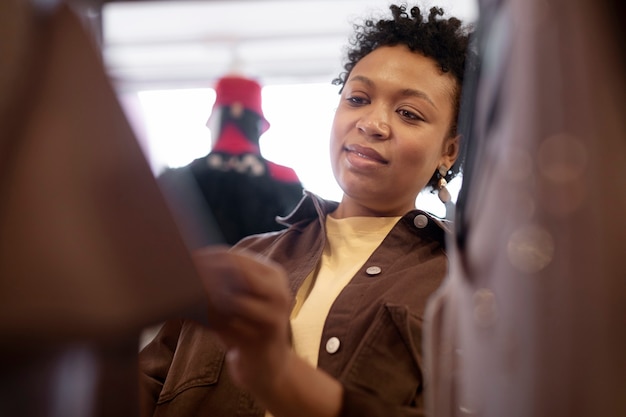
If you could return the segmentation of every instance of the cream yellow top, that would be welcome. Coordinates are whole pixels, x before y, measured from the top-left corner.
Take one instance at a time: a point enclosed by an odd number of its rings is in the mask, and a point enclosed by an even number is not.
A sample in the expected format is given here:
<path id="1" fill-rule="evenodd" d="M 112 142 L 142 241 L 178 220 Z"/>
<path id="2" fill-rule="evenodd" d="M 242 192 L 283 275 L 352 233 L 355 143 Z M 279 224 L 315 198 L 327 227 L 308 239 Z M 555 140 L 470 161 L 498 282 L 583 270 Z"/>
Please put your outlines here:
<path id="1" fill-rule="evenodd" d="M 326 220 L 327 240 L 317 269 L 308 276 L 296 295 L 296 302 L 291 315 L 294 348 L 297 354 L 305 359 L 314 366 L 317 366 L 318 354 L 324 324 L 329 311 L 336 298 L 342 290 L 379 245 L 400 217 L 353 217 L 341 219 L 337 219 L 327 216 Z"/>
<path id="2" fill-rule="evenodd" d="M 294 349 L 298 355 L 308 361 L 312 366 L 316 367 L 323 328 L 327 316 L 332 304 L 341 291 L 378 246 L 401 217 L 353 217 L 341 219 L 337 219 L 327 216 L 326 221 L 327 238 L 321 259 L 317 267 L 305 280 L 296 295 L 296 301 L 290 318 L 293 336 Z M 266 412 L 265 417 L 273 417 L 270 413 Z"/>

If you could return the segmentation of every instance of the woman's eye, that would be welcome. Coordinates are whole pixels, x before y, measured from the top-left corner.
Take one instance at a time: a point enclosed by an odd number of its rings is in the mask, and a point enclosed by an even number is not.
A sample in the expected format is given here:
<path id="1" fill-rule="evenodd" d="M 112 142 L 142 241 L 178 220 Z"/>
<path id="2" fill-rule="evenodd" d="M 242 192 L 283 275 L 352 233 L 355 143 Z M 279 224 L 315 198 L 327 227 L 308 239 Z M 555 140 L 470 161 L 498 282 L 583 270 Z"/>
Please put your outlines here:
<path id="1" fill-rule="evenodd" d="M 419 121 L 423 121 L 425 119 L 418 114 L 408 110 L 404 109 L 399 109 L 401 110 L 396 111 L 404 118 L 411 120 Z"/>
<path id="2" fill-rule="evenodd" d="M 351 97 L 347 97 L 347 101 L 352 104 L 357 105 L 367 104 L 367 99 L 362 97 L 356 96 L 349 96 Z"/>

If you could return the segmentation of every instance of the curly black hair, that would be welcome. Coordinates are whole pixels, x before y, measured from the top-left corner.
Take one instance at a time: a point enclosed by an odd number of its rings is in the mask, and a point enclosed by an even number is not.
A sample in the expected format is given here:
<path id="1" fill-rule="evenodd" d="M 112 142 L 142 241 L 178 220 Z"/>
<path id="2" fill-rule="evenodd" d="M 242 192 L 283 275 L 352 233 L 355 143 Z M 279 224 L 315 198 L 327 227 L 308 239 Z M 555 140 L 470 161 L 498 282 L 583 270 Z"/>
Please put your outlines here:
<path id="1" fill-rule="evenodd" d="M 393 18 L 376 20 L 370 18 L 359 24 L 354 24 L 354 32 L 347 48 L 344 70 L 332 83 L 343 87 L 355 65 L 364 57 L 380 46 L 406 45 L 410 50 L 435 60 L 443 72 L 450 72 L 457 81 L 457 87 L 454 93 L 454 116 L 449 135 L 454 137 L 457 133 L 457 125 L 466 60 L 472 27 L 463 25 L 462 21 L 455 17 L 443 18 L 444 12 L 442 8 L 432 7 L 426 20 L 419 7 L 415 5 L 407 12 L 407 5 L 389 5 Z M 463 155 L 459 155 L 456 163 L 450 169 L 444 178 L 448 181 L 455 177 L 461 170 Z M 440 175 L 436 171 L 426 186 L 434 190 Z"/>

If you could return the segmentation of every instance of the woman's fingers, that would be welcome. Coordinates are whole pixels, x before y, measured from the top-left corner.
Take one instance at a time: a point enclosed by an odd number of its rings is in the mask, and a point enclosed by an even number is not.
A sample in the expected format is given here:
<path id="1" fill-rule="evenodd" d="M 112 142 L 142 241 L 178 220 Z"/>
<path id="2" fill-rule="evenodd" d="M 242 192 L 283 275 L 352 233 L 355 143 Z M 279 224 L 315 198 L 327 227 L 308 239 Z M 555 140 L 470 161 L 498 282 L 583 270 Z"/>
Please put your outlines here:
<path id="1" fill-rule="evenodd" d="M 286 275 L 280 266 L 246 252 L 240 251 L 235 252 L 222 247 L 211 247 L 194 252 L 194 262 L 209 298 L 209 318 L 216 329 L 231 325 L 235 318 L 252 326 L 270 327 L 277 325 L 279 321 L 288 319 L 290 300 L 289 292 L 286 283 Z M 255 333 L 245 331 L 246 334 Z"/>
<path id="2" fill-rule="evenodd" d="M 194 252 L 194 261 L 209 300 L 209 317 L 212 328 L 225 345 L 228 351 L 229 370 L 237 383 L 256 392 L 262 392 L 274 389 L 284 372 L 286 364 L 285 359 L 291 351 L 289 340 L 289 315 L 291 307 L 291 298 L 287 284 L 287 277 L 282 267 L 259 256 L 245 251 L 211 247 Z"/>
<path id="3" fill-rule="evenodd" d="M 272 312 L 268 312 L 269 309 L 265 303 L 250 302 L 246 301 L 241 304 L 235 313 L 228 315 L 220 325 L 214 326 L 214 330 L 218 332 L 223 337 L 227 337 L 231 342 L 240 341 L 237 343 L 254 343 L 258 340 L 264 343 L 272 339 L 280 339 L 281 342 L 288 343 L 288 312 L 278 311 Z"/>

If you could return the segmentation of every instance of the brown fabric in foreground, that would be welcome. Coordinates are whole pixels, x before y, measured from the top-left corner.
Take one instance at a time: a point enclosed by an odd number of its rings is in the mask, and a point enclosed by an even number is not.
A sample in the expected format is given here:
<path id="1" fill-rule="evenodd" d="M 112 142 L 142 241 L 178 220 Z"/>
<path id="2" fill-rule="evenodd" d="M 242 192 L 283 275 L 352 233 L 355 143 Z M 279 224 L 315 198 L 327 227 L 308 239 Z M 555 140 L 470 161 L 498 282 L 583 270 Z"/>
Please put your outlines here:
<path id="1" fill-rule="evenodd" d="M 30 76 L 27 100 L 16 113 L 10 110 L 1 116 L 12 123 L 2 126 L 2 175 L 0 185 L 0 329 L 4 342 L 67 338 L 104 337 L 131 332 L 165 317 L 194 301 L 202 294 L 189 256 L 146 161 L 104 72 L 99 53 L 69 7 L 62 5 L 50 11 L 38 11 L 34 37 L 36 72 L 30 67 L 16 69 L 21 75 Z"/>
<path id="2" fill-rule="evenodd" d="M 203 293 L 187 250 L 104 71 L 100 55 L 78 17 L 65 3 L 1 0 L 0 13 L 0 191 L 0 415 L 38 417 L 114 417 L 138 415 L 137 359 L 140 329 L 178 313 L 197 302 Z"/>

